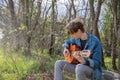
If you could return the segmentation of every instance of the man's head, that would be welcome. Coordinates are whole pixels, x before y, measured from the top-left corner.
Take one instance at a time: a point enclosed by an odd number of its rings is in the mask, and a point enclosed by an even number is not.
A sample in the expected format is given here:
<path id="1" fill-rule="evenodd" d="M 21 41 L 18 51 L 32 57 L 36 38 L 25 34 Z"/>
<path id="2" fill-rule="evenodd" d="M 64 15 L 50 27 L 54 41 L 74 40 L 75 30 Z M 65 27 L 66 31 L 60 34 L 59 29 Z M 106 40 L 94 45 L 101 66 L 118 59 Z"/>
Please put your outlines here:
<path id="1" fill-rule="evenodd" d="M 83 23 L 82 22 L 79 18 L 76 18 L 74 19 L 68 23 L 66 27 L 68 34 L 72 34 L 77 32 L 79 28 L 83 33 L 85 31 L 83 27 Z"/>
<path id="2" fill-rule="evenodd" d="M 85 32 L 82 21 L 78 18 L 76 18 L 74 19 L 68 23 L 66 27 L 67 31 L 68 34 L 75 38 L 82 36 L 80 34 Z"/>

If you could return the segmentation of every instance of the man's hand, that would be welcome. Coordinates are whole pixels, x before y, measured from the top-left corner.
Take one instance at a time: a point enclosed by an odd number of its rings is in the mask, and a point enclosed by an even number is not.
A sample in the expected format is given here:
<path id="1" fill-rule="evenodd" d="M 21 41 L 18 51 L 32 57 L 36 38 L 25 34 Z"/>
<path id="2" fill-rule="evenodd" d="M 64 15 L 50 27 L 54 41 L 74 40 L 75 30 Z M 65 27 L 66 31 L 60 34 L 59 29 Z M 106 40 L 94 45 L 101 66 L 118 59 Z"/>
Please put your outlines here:
<path id="1" fill-rule="evenodd" d="M 70 54 L 69 50 L 65 48 L 63 52 L 64 56 L 66 57 L 70 56 Z"/>
<path id="2" fill-rule="evenodd" d="M 80 57 L 80 51 L 75 51 L 73 54 L 73 55 L 81 64 L 85 64 L 86 61 L 85 60 L 81 55 Z"/>
<path id="3" fill-rule="evenodd" d="M 91 51 L 89 50 L 82 50 L 81 52 L 80 50 L 80 55 L 83 57 L 89 58 L 91 54 Z"/>

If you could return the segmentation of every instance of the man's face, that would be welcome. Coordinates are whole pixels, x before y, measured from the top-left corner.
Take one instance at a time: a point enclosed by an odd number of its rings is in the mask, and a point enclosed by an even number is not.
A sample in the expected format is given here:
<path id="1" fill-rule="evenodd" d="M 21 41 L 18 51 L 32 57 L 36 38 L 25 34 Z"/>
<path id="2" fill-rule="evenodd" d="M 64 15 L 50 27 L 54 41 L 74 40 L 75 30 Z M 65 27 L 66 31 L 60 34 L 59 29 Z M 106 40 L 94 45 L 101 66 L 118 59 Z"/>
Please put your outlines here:
<path id="1" fill-rule="evenodd" d="M 71 37 L 76 39 L 80 38 L 81 32 L 79 28 L 78 31 L 72 34 L 70 34 Z"/>

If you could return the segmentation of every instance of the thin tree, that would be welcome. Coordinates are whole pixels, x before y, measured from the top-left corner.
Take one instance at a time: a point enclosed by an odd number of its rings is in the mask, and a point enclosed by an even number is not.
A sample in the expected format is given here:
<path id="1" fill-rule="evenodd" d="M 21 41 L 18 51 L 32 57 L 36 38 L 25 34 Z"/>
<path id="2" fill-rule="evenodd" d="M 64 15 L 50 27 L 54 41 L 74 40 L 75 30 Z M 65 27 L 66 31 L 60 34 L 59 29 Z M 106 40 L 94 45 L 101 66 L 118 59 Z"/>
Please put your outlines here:
<path id="1" fill-rule="evenodd" d="M 19 47 L 19 42 L 18 44 L 19 40 L 18 38 L 19 36 L 17 31 L 16 31 L 19 26 L 18 21 L 16 16 L 14 3 L 13 0 L 8 0 L 8 4 L 11 17 L 10 16 L 11 20 L 11 27 L 10 25 L 12 33 L 11 34 L 11 43 L 10 43 L 12 48 L 17 51 Z"/>
<path id="2" fill-rule="evenodd" d="M 50 44 L 49 53 L 50 55 L 54 53 L 54 45 L 55 41 L 54 30 L 56 17 L 54 16 L 56 15 L 55 10 L 55 6 L 56 0 L 52 0 L 52 10 L 51 17 L 52 15 L 51 19 L 51 23 L 50 34 Z"/>
<path id="3" fill-rule="evenodd" d="M 91 19 L 91 33 L 95 35 L 100 39 L 100 37 L 98 29 L 98 22 L 100 14 L 102 4 L 102 0 L 98 0 L 97 5 L 96 11 L 94 5 L 94 0 L 89 0 L 90 11 Z M 102 53 L 102 64 L 105 68 L 104 58 L 103 55 L 103 51 Z"/>
<path id="4" fill-rule="evenodd" d="M 112 57 L 111 55 L 112 59 L 112 68 L 116 70 L 117 69 L 116 62 L 116 57 L 117 51 L 116 50 L 117 46 L 116 48 L 117 44 L 117 37 L 118 33 L 117 35 L 118 30 L 117 25 L 117 0 L 111 0 L 111 7 L 112 11 L 113 21 L 112 34 L 112 39 L 111 43 L 112 41 L 111 46 L 111 53 Z"/>
<path id="5" fill-rule="evenodd" d="M 117 6 L 117 21 L 118 19 L 117 23 L 118 21 L 117 25 L 120 30 L 120 0 L 117 0 L 118 5 Z M 120 75 L 120 50 L 118 49 L 119 50 L 118 53 L 118 69 Z M 120 44 L 120 37 L 118 37 L 118 44 Z M 120 48 L 120 45 L 119 46 Z"/>

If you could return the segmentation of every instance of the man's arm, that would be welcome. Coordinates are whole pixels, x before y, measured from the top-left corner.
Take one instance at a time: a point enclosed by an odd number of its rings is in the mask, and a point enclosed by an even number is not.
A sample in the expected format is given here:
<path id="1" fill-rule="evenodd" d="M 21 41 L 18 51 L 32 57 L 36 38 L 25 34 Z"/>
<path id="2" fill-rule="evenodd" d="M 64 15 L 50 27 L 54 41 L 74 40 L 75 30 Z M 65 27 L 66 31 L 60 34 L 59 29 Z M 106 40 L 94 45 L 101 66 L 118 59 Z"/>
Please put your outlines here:
<path id="1" fill-rule="evenodd" d="M 71 38 L 69 39 L 68 39 L 64 42 L 62 46 L 64 47 L 62 48 L 67 48 L 68 50 L 69 46 L 70 43 L 75 43 L 75 39 Z"/>
<path id="2" fill-rule="evenodd" d="M 101 62 L 101 55 L 102 57 L 101 52 L 101 46 L 100 42 L 97 42 L 94 47 L 93 51 L 92 52 L 92 58 L 90 58 L 86 59 L 87 65 L 89 62 L 89 66 L 93 68 L 100 66 Z"/>

